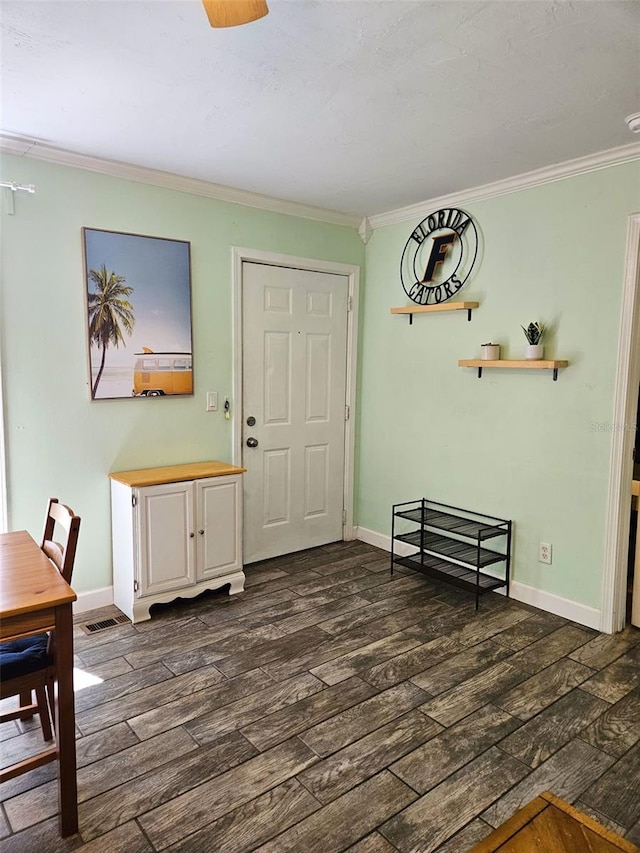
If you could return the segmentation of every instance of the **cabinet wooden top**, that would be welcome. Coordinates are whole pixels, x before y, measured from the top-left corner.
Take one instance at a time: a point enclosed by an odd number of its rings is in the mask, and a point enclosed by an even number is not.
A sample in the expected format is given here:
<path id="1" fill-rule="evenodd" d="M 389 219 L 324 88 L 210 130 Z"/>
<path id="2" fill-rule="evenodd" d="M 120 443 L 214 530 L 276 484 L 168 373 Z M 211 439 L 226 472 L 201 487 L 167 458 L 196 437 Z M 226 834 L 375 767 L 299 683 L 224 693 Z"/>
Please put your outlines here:
<path id="1" fill-rule="evenodd" d="M 141 487 L 176 482 L 244 473 L 246 469 L 223 462 L 217 461 L 210 461 L 206 462 L 192 463 L 170 466 L 109 473 L 110 478 L 131 487 Z"/>

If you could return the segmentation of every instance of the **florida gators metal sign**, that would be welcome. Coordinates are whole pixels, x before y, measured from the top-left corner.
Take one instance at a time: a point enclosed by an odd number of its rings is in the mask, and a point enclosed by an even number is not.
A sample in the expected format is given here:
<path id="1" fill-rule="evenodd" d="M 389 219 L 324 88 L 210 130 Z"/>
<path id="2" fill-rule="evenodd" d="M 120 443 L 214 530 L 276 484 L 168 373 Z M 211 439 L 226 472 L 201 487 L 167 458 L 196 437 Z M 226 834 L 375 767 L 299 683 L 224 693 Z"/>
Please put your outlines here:
<path id="1" fill-rule="evenodd" d="M 412 232 L 403 250 L 400 268 L 402 285 L 408 297 L 418 305 L 435 305 L 446 301 L 454 296 L 465 284 L 476 262 L 478 251 L 478 232 L 470 215 L 456 208 L 443 208 L 432 213 L 420 222 Z"/>

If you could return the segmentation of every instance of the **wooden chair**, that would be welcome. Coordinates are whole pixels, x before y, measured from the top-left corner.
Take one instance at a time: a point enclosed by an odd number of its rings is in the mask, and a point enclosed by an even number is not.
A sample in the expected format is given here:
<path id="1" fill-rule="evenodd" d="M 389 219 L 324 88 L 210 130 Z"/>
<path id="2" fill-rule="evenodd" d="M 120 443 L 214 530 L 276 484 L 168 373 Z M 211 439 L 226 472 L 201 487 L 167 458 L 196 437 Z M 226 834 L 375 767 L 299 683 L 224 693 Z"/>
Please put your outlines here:
<path id="1" fill-rule="evenodd" d="M 51 741 L 53 736 L 51 723 L 55 718 L 55 637 L 53 632 L 33 635 L 0 644 L 0 699 L 19 695 L 19 707 L 0 714 L 0 722 L 16 719 L 25 720 L 31 718 L 35 712 L 39 714 L 44 740 Z M 76 552 L 80 520 L 69 507 L 62 504 L 55 498 L 50 498 L 41 545 L 42 550 L 58 569 L 66 582 L 70 584 Z M 0 780 L 12 777 L 2 773 Z M 32 701 L 33 691 L 37 701 Z M 64 538 L 64 543 L 55 540 Z"/>

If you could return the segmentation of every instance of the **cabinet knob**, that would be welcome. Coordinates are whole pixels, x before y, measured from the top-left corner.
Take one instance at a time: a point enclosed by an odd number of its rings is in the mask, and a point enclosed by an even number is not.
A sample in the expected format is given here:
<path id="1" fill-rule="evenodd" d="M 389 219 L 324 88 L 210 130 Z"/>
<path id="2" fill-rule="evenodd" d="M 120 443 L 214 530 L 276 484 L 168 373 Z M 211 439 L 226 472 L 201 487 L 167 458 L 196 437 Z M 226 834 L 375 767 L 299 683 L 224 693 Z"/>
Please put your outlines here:
<path id="1" fill-rule="evenodd" d="M 200 535 L 204 535 L 204 529 L 201 529 L 198 531 Z"/>
<path id="2" fill-rule="evenodd" d="M 195 534 L 192 532 L 189 534 L 190 538 L 194 538 Z"/>

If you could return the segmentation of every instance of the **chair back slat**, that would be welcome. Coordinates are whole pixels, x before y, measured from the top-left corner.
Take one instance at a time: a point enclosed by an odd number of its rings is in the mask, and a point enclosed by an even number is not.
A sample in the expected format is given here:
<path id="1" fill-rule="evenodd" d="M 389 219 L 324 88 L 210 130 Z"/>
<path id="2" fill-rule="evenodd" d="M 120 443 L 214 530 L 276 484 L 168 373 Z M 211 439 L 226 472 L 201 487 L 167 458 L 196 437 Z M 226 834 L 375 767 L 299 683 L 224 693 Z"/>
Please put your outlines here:
<path id="1" fill-rule="evenodd" d="M 59 502 L 57 498 L 51 498 L 49 502 L 41 546 L 42 550 L 56 566 L 67 583 L 71 583 L 80 523 L 80 518 L 67 506 Z M 55 541 L 54 536 L 58 537 L 64 531 L 65 544 Z"/>

